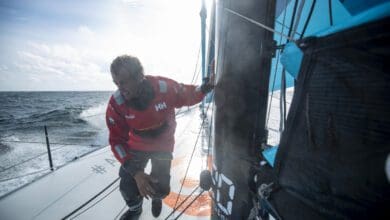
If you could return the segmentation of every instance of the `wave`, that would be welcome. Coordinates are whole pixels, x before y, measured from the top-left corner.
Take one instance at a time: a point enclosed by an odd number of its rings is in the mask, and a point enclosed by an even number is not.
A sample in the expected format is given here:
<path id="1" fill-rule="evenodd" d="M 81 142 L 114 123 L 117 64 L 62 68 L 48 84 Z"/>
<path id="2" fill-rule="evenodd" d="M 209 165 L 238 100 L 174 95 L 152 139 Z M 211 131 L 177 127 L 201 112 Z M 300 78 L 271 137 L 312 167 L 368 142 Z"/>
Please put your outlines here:
<path id="1" fill-rule="evenodd" d="M 106 126 L 105 123 L 105 113 L 107 104 L 105 103 L 100 103 L 100 104 L 84 110 L 80 113 L 79 117 L 88 123 L 96 128 L 101 128 Z"/>
<path id="2" fill-rule="evenodd" d="M 4 129 L 0 129 L 1 130 L 5 130 L 34 129 L 39 127 L 48 126 L 54 126 L 54 127 L 58 126 L 69 127 L 73 126 L 88 123 L 83 118 L 79 117 L 80 112 L 82 112 L 82 108 L 66 108 L 62 109 L 58 109 L 52 110 L 45 112 L 40 113 L 36 113 L 23 117 L 18 118 L 10 117 L 6 117 L 0 118 L 0 123 Z"/>

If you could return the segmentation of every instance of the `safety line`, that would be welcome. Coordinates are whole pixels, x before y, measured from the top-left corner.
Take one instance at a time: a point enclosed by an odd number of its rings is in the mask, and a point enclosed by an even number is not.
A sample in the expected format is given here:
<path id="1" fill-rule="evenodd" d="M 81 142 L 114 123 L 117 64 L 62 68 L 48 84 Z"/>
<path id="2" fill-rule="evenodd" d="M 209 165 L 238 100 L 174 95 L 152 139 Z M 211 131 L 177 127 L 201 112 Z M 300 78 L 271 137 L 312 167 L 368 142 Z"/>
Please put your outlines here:
<path id="1" fill-rule="evenodd" d="M 9 141 L 1 140 L 1 142 L 6 143 L 21 143 L 38 144 L 46 144 L 46 142 L 30 141 Z M 93 144 L 89 145 L 85 145 L 69 143 L 52 142 L 50 142 L 50 145 L 59 145 L 76 146 L 101 146 L 99 145 L 95 145 Z"/>
<path id="2" fill-rule="evenodd" d="M 19 176 L 9 178 L 3 179 L 0 180 L 0 182 L 3 182 L 11 180 L 16 179 L 23 177 L 24 177 L 34 174 L 43 172 L 47 170 L 50 170 L 50 168 L 46 168 L 48 169 L 43 169 L 38 171 L 26 174 Z"/>

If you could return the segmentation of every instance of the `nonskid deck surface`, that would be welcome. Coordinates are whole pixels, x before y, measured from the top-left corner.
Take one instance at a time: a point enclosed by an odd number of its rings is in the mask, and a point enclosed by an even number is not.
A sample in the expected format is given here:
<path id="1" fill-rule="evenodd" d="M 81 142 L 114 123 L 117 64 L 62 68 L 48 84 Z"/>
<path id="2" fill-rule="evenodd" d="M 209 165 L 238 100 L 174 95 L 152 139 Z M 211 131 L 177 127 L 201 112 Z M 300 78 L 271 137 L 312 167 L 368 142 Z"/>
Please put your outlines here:
<path id="1" fill-rule="evenodd" d="M 119 192 L 118 172 L 120 165 L 113 156 L 108 146 L 63 167 L 0 200 L 0 219 L 14 220 L 33 219 L 62 219 L 90 200 L 85 206 L 74 213 L 67 219 L 118 219 L 127 208 Z M 207 134 L 201 131 L 189 169 L 180 194 L 179 193 L 188 164 L 201 126 L 200 111 L 196 108 L 190 111 L 178 115 L 177 119 L 176 142 L 171 171 L 171 192 L 163 201 L 163 206 L 161 214 L 157 219 L 165 219 L 172 210 L 174 206 L 186 198 L 198 185 L 200 172 L 207 167 Z M 208 192 L 204 192 L 182 215 L 180 219 L 209 219 L 211 200 Z M 153 219 L 151 212 L 151 200 L 144 199 L 142 219 Z M 198 189 L 177 212 L 168 219 L 172 219 L 176 216 L 202 191 Z M 150 163 L 145 170 L 150 171 Z M 103 193 L 94 198 L 99 192 Z M 178 195 L 180 199 L 176 202 Z"/>

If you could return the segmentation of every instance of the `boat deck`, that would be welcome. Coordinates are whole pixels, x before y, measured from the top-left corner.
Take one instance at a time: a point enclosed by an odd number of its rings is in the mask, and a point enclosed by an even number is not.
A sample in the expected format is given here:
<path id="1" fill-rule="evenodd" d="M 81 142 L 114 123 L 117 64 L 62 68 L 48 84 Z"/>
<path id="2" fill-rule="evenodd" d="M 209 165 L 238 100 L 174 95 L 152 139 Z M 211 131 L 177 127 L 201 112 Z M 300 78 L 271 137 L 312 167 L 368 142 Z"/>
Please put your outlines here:
<path id="1" fill-rule="evenodd" d="M 73 162 L 26 186 L 0 200 L 0 219 L 14 220 L 33 219 L 62 219 L 68 215 L 67 219 L 118 219 L 127 208 L 119 192 L 118 172 L 120 165 L 113 156 L 109 146 L 107 146 Z M 175 206 L 177 198 L 179 197 L 178 204 L 198 186 L 200 172 L 207 167 L 207 148 L 205 134 L 200 134 L 190 167 L 180 195 L 179 193 L 183 180 L 201 125 L 200 112 L 196 107 L 195 109 L 177 115 L 176 145 L 171 170 L 171 192 L 163 201 L 162 214 L 156 219 L 165 219 Z M 204 192 L 182 215 L 180 219 L 209 219 L 211 199 L 208 192 Z M 151 212 L 151 200 L 144 199 L 143 212 L 140 219 L 153 219 Z M 201 192 L 199 188 L 176 213 L 168 219 L 172 219 L 176 216 Z M 73 212 L 88 201 L 91 201 L 76 212 Z M 150 164 L 147 164 L 146 172 L 150 171 Z"/>

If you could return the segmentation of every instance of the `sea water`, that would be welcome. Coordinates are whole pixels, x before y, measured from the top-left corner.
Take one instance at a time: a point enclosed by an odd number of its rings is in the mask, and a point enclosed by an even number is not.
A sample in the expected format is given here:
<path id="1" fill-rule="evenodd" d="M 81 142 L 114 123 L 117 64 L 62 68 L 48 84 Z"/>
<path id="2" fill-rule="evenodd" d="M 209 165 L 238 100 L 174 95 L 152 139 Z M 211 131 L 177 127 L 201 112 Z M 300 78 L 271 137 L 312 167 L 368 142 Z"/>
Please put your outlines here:
<path id="1" fill-rule="evenodd" d="M 46 125 L 51 151 L 54 168 L 56 169 L 88 153 L 100 148 L 108 145 L 108 132 L 105 123 L 105 114 L 106 106 L 112 92 L 0 92 L 0 197 L 36 179 L 50 171 L 44 128 Z"/>

